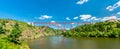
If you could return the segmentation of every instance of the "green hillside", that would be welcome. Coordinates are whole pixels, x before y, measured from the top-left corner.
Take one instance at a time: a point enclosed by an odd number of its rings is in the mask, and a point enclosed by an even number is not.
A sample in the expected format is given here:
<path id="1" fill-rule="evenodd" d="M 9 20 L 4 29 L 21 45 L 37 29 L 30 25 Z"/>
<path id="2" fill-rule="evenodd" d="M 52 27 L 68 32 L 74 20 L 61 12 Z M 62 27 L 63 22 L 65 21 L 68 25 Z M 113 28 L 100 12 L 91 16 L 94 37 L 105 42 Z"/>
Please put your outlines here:
<path id="1" fill-rule="evenodd" d="M 29 46 L 28 48 L 27 43 L 26 45 L 24 41 L 27 40 L 35 39 L 40 37 L 43 36 L 57 35 L 61 33 L 61 31 L 53 29 L 48 27 L 46 30 L 41 33 L 40 34 L 40 29 L 44 27 L 44 26 L 39 27 L 41 26 L 34 26 L 30 25 L 25 22 L 15 20 L 7 19 L 0 19 L 0 48 L 5 49 L 29 49 Z"/>
<path id="2" fill-rule="evenodd" d="M 104 22 L 99 22 L 90 24 L 86 24 L 79 26 L 76 27 L 67 31 L 65 32 L 67 33 L 63 33 L 64 36 L 69 37 L 102 37 L 109 38 L 107 37 L 112 38 L 119 38 L 120 36 L 120 21 L 116 22 L 110 22 L 106 21 Z"/>

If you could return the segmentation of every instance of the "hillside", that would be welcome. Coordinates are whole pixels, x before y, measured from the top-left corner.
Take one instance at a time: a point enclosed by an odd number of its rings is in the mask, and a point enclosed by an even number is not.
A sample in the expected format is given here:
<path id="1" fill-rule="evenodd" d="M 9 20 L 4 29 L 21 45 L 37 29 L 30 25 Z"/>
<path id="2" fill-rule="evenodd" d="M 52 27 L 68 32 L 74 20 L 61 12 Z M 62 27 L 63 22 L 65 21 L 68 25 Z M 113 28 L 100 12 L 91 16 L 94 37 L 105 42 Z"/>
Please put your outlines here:
<path id="1" fill-rule="evenodd" d="M 7 19 L 0 19 L 0 48 L 5 49 L 29 49 L 29 46 L 28 48 L 27 43 L 26 45 L 24 41 L 27 40 L 35 39 L 43 36 L 47 36 L 60 34 L 60 31 L 59 30 L 55 30 L 55 29 L 49 27 L 44 31 L 41 33 L 40 34 L 40 29 L 44 27 L 45 26 L 34 26 L 30 25 L 25 22 L 15 20 Z"/>
<path id="2" fill-rule="evenodd" d="M 120 21 L 116 22 L 110 22 L 107 21 L 103 22 L 98 22 L 94 24 L 86 24 L 79 26 L 76 27 L 67 31 L 66 33 L 63 33 L 64 36 L 69 37 L 102 37 L 109 38 L 107 37 L 112 38 L 119 38 L 120 36 Z"/>

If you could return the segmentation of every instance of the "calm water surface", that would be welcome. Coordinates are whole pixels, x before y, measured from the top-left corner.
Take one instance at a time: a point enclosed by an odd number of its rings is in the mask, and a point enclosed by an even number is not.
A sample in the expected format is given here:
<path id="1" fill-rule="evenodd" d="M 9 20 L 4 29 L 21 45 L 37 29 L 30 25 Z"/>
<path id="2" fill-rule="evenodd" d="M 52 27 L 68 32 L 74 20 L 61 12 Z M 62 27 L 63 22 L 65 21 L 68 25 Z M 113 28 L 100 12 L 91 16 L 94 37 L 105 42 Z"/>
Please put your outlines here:
<path id="1" fill-rule="evenodd" d="M 60 36 L 51 36 L 47 37 L 41 38 L 31 41 L 28 42 L 30 48 L 33 49 L 120 49 L 120 39 L 112 38 L 67 38 Z"/>

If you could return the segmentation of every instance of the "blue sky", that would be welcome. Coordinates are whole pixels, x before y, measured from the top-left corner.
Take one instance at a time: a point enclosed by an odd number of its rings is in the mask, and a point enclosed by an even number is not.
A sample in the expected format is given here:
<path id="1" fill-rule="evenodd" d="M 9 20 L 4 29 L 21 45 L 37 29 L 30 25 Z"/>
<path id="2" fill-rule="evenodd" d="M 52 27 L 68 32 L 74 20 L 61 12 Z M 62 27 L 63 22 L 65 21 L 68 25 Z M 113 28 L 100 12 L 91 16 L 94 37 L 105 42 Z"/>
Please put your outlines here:
<path id="1" fill-rule="evenodd" d="M 80 22 L 84 21 L 85 22 L 98 21 L 102 21 L 113 18 L 119 18 L 120 16 L 120 0 L 0 0 L 0 18 L 8 18 L 22 21 L 31 22 L 38 22 L 40 21 L 49 22 L 53 21 L 51 22 L 77 22 L 81 21 Z"/>

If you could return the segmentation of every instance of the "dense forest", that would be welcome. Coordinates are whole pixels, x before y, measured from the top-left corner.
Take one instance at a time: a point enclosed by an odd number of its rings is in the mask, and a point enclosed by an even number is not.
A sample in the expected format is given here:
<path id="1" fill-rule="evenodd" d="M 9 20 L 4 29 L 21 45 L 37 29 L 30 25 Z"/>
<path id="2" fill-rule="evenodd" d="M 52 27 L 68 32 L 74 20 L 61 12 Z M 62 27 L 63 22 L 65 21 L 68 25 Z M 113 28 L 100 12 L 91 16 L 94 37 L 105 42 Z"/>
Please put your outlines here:
<path id="1" fill-rule="evenodd" d="M 111 38 L 119 38 L 120 36 L 120 21 L 119 20 L 115 22 L 106 21 L 104 22 L 99 22 L 88 24 L 81 25 L 69 30 L 62 34 L 65 36 L 68 37 L 98 37 Z"/>
<path id="2" fill-rule="evenodd" d="M 56 30 L 54 29 L 49 27 L 45 29 L 46 30 L 41 33 L 40 34 L 40 29 L 46 27 L 44 26 L 33 26 L 25 22 L 15 20 L 7 19 L 0 19 L 0 49 L 29 49 L 29 48 L 25 41 L 28 40 L 30 40 L 38 38 L 44 36 L 58 35 L 62 32 L 58 30 Z"/>

